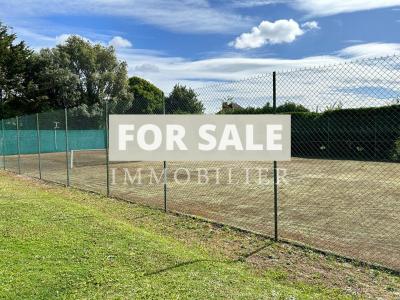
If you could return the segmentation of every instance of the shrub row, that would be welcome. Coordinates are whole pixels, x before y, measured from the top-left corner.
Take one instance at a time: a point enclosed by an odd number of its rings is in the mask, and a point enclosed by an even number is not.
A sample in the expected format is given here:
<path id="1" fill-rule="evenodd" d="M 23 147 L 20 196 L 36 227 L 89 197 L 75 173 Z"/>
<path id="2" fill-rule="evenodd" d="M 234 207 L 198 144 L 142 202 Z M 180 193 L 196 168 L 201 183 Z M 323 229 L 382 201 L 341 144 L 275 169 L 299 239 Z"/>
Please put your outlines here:
<path id="1" fill-rule="evenodd" d="M 321 113 L 305 111 L 304 107 L 298 105 L 296 106 L 289 103 L 277 108 L 277 113 L 290 113 L 292 116 L 292 155 L 299 157 L 307 157 L 337 159 L 385 160 L 400 161 L 400 105 L 371 108 L 339 109 L 331 110 Z M 225 110 L 219 113 L 228 114 L 257 114 L 272 113 L 273 111 L 269 105 L 261 108 L 240 108 L 232 110 Z"/>

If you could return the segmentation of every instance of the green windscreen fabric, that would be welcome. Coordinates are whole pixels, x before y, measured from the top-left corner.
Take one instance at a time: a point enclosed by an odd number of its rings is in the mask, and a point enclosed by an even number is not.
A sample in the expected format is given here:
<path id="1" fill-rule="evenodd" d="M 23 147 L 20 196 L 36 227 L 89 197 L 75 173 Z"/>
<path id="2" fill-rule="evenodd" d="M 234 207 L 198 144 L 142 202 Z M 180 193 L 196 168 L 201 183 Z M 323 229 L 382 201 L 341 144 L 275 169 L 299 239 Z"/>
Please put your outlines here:
<path id="1" fill-rule="evenodd" d="M 7 119 L 2 121 L 0 128 L 0 167 L 14 172 L 45 179 L 65 184 L 67 179 L 67 167 L 73 169 L 75 161 L 75 167 L 81 167 L 94 164 L 105 167 L 106 163 L 106 151 L 105 112 L 97 107 L 98 114 L 94 117 L 89 117 L 78 109 L 70 109 L 66 116 L 65 110 L 61 110 Z M 103 178 L 98 182 L 98 186 L 104 189 L 104 182 Z M 66 133 L 66 117 L 68 121 L 68 129 Z M 67 142 L 68 135 L 68 153 L 66 153 Z M 75 169 L 74 175 L 78 174 L 79 170 Z M 77 177 L 76 183 L 81 182 Z M 77 150 L 75 154 L 70 151 Z M 105 170 L 101 170 L 102 175 Z"/>
<path id="2" fill-rule="evenodd" d="M 18 118 L 19 122 L 19 135 L 20 155 L 20 159 L 21 173 L 33 177 L 39 177 L 38 141 L 37 122 L 36 115 L 26 115 Z"/>
<path id="3" fill-rule="evenodd" d="M 105 149 L 105 145 L 104 130 L 69 130 L 68 132 L 70 143 L 69 150 L 94 149 Z M 60 130 L 60 127 L 52 130 L 40 130 L 41 148 L 41 152 L 45 153 L 60 152 L 65 152 L 65 130 Z M 36 129 L 34 130 L 20 128 L 20 154 L 37 154 L 38 149 L 36 137 L 37 133 Z M 17 138 L 17 129 L 12 130 L 4 130 L 5 140 L 5 145 L 4 150 L 6 155 L 18 155 Z"/>
<path id="4" fill-rule="evenodd" d="M 97 192 L 103 194 L 107 194 L 107 167 L 106 140 L 106 108 L 104 104 L 100 103 L 92 106 L 79 107 L 69 109 L 67 114 L 68 118 L 68 134 L 70 161 L 70 168 L 69 173 L 70 181 L 70 185 L 76 187 Z"/>
<path id="5" fill-rule="evenodd" d="M 0 169 L 5 169 L 5 143 L 4 126 L 4 120 L 1 120 L 0 127 L 0 156 Z"/>
<path id="6" fill-rule="evenodd" d="M 12 118 L 4 120 L 4 141 L 5 161 L 5 165 L 7 169 L 13 172 L 19 172 L 18 158 L 18 154 L 17 131 L 17 123 L 16 118 Z"/>
<path id="7" fill-rule="evenodd" d="M 39 129 L 41 152 L 41 170 L 43 179 L 63 184 L 67 184 L 67 166 L 68 164 L 65 151 L 66 147 L 65 120 L 65 113 L 63 110 L 48 112 L 39 114 Z M 23 149 L 24 152 L 28 150 L 32 151 L 34 149 Z"/>

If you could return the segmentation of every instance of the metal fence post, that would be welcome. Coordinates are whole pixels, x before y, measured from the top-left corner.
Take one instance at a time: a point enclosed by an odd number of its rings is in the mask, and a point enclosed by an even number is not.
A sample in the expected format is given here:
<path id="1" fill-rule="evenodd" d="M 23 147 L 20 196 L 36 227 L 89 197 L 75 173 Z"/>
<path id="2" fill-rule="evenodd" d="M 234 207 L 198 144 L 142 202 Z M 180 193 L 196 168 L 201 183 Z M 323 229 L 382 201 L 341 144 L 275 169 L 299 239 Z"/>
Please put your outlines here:
<path id="1" fill-rule="evenodd" d="M 19 123 L 19 119 L 17 115 L 16 120 L 17 137 L 18 160 L 18 174 L 21 174 L 21 170 L 20 157 L 20 138 Z"/>
<path id="2" fill-rule="evenodd" d="M 376 161 L 377 159 L 377 124 L 376 115 L 374 115 L 374 157 Z"/>
<path id="3" fill-rule="evenodd" d="M 164 211 L 167 212 L 167 162 L 165 161 L 163 162 L 164 178 Z"/>
<path id="4" fill-rule="evenodd" d="M 2 153 L 3 165 L 3 169 L 6 170 L 6 166 L 5 153 L 6 150 L 5 145 L 5 132 L 4 123 L 4 119 L 2 119 Z"/>
<path id="5" fill-rule="evenodd" d="M 42 179 L 41 161 L 41 148 L 40 133 L 39 116 L 38 112 L 36 115 L 36 124 L 37 134 L 38 158 L 38 163 L 39 179 Z"/>
<path id="6" fill-rule="evenodd" d="M 67 180 L 66 187 L 70 186 L 70 180 L 69 167 L 70 169 L 69 160 L 69 149 L 68 130 L 68 112 L 67 108 L 64 109 L 65 117 L 65 144 L 66 162 Z"/>
<path id="7" fill-rule="evenodd" d="M 167 162 L 165 161 L 163 161 L 164 180 L 164 211 L 167 212 Z M 166 112 L 166 108 L 165 97 L 163 100 L 163 113 L 165 116 Z"/>
<path id="8" fill-rule="evenodd" d="M 109 128 L 109 117 L 108 104 L 108 100 L 106 100 L 105 105 L 105 138 L 106 158 L 106 181 L 107 197 L 111 196 L 110 195 L 110 189 L 109 170 L 109 138 L 108 134 Z"/>
<path id="9" fill-rule="evenodd" d="M 278 182 L 277 165 L 277 161 L 273 161 L 274 187 L 274 240 L 277 241 L 279 240 L 278 229 Z M 273 109 L 275 115 L 277 111 L 276 98 L 276 72 L 273 72 Z"/>
<path id="10" fill-rule="evenodd" d="M 326 154 L 327 158 L 331 158 L 332 156 L 332 150 L 330 146 L 331 144 L 331 139 L 330 134 L 331 130 L 330 117 L 328 114 L 327 119 L 327 124 L 328 122 L 327 129 L 327 149 Z"/>

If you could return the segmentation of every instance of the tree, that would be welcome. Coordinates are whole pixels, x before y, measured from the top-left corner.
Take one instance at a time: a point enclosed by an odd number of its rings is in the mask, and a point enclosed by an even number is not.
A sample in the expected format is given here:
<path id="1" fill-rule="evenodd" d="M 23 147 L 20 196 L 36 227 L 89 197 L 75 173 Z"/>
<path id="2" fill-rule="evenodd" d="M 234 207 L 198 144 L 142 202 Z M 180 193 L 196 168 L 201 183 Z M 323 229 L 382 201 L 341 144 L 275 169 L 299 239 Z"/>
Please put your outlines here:
<path id="1" fill-rule="evenodd" d="M 129 91 L 134 95 L 134 101 L 130 112 L 138 114 L 159 114 L 163 113 L 164 93 L 154 85 L 148 81 L 138 77 L 131 77 L 128 82 L 129 86 Z"/>
<path id="2" fill-rule="evenodd" d="M 7 118 L 23 112 L 23 106 L 19 103 L 25 96 L 25 89 L 27 84 L 25 78 L 25 73 L 32 51 L 22 42 L 16 43 L 17 36 L 8 32 L 9 28 L 0 23 L 0 90 L 1 118 Z"/>
<path id="3" fill-rule="evenodd" d="M 233 102 L 229 103 L 230 102 L 223 102 L 222 107 L 222 109 L 216 114 L 270 114 L 274 113 L 274 109 L 271 106 L 269 102 L 265 105 L 262 107 L 255 107 L 249 106 L 244 108 L 238 105 Z"/>
<path id="4" fill-rule="evenodd" d="M 31 92 L 35 94 L 35 98 L 41 108 L 59 108 L 80 106 L 89 108 L 92 106 L 108 101 L 110 109 L 109 111 L 122 113 L 128 111 L 132 104 L 133 98 L 132 94 L 128 93 L 127 74 L 127 66 L 125 62 L 120 62 L 116 57 L 114 47 L 105 47 L 99 44 L 93 45 L 88 41 L 76 36 L 70 36 L 65 43 L 58 45 L 52 49 L 43 49 L 34 57 L 30 75 L 36 84 L 36 88 L 33 88 Z"/>
<path id="5" fill-rule="evenodd" d="M 81 103 L 81 95 L 78 89 L 79 81 L 79 77 L 75 74 L 61 61 L 59 52 L 51 49 L 42 49 L 39 53 L 35 53 L 32 57 L 26 76 L 31 83 L 27 89 L 28 99 L 34 99 L 34 102 L 30 104 L 30 110 L 38 112 L 77 106 Z M 25 103 L 26 107 L 30 103 Z"/>
<path id="6" fill-rule="evenodd" d="M 166 99 L 166 113 L 171 114 L 200 114 L 204 113 L 204 107 L 201 101 L 198 100 L 195 92 L 190 88 L 185 87 L 187 86 L 182 86 L 178 84 L 174 86 L 173 90 L 170 94 Z"/>
<path id="7" fill-rule="evenodd" d="M 304 112 L 309 112 L 309 110 L 302 105 L 301 104 L 297 104 L 293 102 L 287 102 L 277 107 L 277 113 L 287 113 Z"/>
<path id="8" fill-rule="evenodd" d="M 255 107 L 249 106 L 244 108 L 240 107 L 234 107 L 223 105 L 222 109 L 217 114 L 271 114 L 275 113 L 274 109 L 269 102 L 262 107 Z M 277 113 L 289 113 L 306 112 L 310 111 L 301 104 L 297 104 L 293 102 L 287 102 L 275 108 Z"/>

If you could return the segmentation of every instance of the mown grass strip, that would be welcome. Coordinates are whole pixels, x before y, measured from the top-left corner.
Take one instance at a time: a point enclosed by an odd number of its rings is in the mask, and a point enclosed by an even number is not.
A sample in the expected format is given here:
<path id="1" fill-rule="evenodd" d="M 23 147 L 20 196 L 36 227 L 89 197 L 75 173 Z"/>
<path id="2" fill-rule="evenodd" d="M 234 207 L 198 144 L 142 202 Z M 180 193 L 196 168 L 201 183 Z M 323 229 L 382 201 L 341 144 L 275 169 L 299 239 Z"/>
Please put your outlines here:
<path id="1" fill-rule="evenodd" d="M 64 196 L 57 190 L 40 188 L 33 184 L 0 174 L 0 299 L 47 299 L 58 298 L 65 299 L 88 298 L 159 299 L 204 299 L 208 298 L 233 299 L 284 299 L 291 296 L 300 299 L 348 298 L 336 290 L 325 289 L 308 285 L 294 285 L 277 276 L 258 274 L 242 262 L 224 257 L 219 254 L 214 255 L 202 247 L 187 244 L 156 232 L 151 228 L 139 227 L 127 221 L 126 217 L 121 217 L 98 208 L 91 202 L 96 201 L 100 207 L 105 199 L 70 190 Z M 106 206 L 117 211 L 125 204 L 109 201 Z M 139 215 L 145 213 L 146 208 L 136 209 Z M 94 198 L 88 202 L 87 197 Z"/>

